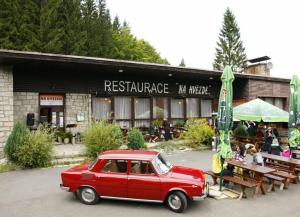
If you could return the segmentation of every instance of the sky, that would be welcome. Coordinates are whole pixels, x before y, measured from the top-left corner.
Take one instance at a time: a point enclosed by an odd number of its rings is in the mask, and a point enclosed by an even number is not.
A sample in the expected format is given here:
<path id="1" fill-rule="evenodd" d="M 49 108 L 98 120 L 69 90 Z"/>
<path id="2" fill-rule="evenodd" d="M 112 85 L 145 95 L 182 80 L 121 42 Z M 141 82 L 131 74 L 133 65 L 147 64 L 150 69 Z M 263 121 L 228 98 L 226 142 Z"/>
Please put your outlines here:
<path id="1" fill-rule="evenodd" d="M 212 69 L 212 65 L 214 58 L 216 45 L 219 33 L 222 26 L 224 12 L 228 6 L 235 15 L 237 23 L 240 29 L 241 38 L 245 47 L 248 59 L 264 56 L 269 56 L 273 65 L 270 76 L 287 78 L 291 78 L 294 73 L 300 75 L 300 41 L 300 11 L 300 1 L 294 0 L 193 0 L 106 0 L 107 6 L 110 11 L 112 16 L 118 15 L 121 20 L 126 20 L 129 24 L 133 33 L 137 38 L 146 40 L 155 47 L 162 57 L 167 58 L 171 65 L 178 66 L 183 58 L 187 67 L 206 69 Z"/>

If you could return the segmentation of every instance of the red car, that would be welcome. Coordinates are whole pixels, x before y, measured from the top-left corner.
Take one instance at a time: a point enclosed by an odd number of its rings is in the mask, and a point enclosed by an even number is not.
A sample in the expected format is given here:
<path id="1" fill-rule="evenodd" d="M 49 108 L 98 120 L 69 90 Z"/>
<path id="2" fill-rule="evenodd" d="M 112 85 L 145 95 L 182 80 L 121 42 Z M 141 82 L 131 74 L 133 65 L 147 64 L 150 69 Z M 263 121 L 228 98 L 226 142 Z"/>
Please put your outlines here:
<path id="1" fill-rule="evenodd" d="M 61 188 L 70 192 L 74 192 L 83 204 L 94 204 L 98 202 L 99 198 L 116 199 L 136 201 L 156 202 L 161 203 L 165 202 L 172 211 L 178 212 L 182 212 L 186 209 L 188 200 L 201 200 L 207 196 L 207 186 L 204 175 L 201 170 L 178 166 L 174 166 L 165 160 L 159 152 L 153 151 L 139 151 L 120 150 L 116 151 L 107 151 L 102 154 L 92 163 L 88 163 L 68 169 L 61 174 L 62 181 Z"/>

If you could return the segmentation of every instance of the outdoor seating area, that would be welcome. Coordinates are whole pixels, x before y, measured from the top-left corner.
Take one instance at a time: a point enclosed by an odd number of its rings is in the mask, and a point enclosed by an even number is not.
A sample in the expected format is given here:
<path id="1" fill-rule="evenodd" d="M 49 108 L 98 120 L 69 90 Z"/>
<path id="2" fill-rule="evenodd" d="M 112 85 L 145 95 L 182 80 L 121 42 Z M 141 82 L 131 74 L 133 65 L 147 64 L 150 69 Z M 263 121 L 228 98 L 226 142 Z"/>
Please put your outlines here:
<path id="1" fill-rule="evenodd" d="M 223 181 L 232 183 L 232 184 L 240 186 L 240 193 L 238 199 L 247 198 L 245 190 L 246 188 L 253 189 L 253 197 L 255 197 L 259 194 L 265 195 L 267 192 L 271 192 L 276 190 L 277 184 L 279 190 L 287 189 L 290 183 L 298 184 L 299 176 L 297 169 L 300 163 L 300 160 L 264 153 L 261 154 L 264 160 L 264 166 L 257 165 L 251 162 L 237 160 L 235 159 L 226 160 L 226 164 L 234 167 L 235 169 L 232 176 L 226 175 L 222 176 Z M 210 170 L 204 172 L 213 179 L 212 185 L 220 184 L 221 173 L 215 173 Z"/>

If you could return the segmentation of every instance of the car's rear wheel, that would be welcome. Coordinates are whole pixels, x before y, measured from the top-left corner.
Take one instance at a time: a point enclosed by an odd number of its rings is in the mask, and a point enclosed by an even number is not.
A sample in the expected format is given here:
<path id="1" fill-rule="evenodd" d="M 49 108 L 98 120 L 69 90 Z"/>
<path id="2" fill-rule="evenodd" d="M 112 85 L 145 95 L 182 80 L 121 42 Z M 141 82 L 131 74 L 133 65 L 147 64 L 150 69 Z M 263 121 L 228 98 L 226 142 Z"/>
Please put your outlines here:
<path id="1" fill-rule="evenodd" d="M 183 193 L 179 191 L 174 191 L 176 192 L 171 192 L 168 196 L 166 202 L 170 210 L 174 211 L 175 212 L 180 213 L 184 211 L 187 207 L 187 199 L 184 193 Z"/>
<path id="2" fill-rule="evenodd" d="M 85 204 L 90 205 L 96 204 L 99 200 L 99 197 L 97 193 L 93 188 L 87 187 L 83 187 L 79 189 L 78 196 L 81 202 Z"/>

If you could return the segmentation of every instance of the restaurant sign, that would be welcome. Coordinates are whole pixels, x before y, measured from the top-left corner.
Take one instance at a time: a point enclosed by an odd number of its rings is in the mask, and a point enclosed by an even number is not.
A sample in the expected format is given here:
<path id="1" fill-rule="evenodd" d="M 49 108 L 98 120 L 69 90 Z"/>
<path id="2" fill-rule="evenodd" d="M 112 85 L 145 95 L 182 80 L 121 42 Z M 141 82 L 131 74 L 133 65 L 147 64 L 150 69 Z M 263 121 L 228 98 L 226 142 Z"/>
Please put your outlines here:
<path id="1" fill-rule="evenodd" d="M 155 95 L 159 94 L 164 95 L 191 95 L 206 96 L 210 95 L 210 91 L 211 85 L 189 84 L 181 84 L 177 83 L 176 84 L 171 84 L 164 82 L 154 82 L 138 81 L 116 80 L 104 80 L 104 93 L 119 93 L 142 94 L 151 94 Z"/>
<path id="2" fill-rule="evenodd" d="M 40 105 L 43 106 L 63 106 L 63 104 L 64 96 L 62 95 L 46 94 L 41 94 L 40 97 Z"/>

